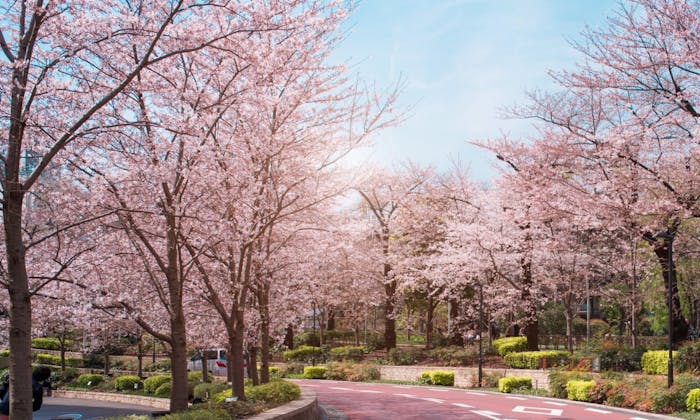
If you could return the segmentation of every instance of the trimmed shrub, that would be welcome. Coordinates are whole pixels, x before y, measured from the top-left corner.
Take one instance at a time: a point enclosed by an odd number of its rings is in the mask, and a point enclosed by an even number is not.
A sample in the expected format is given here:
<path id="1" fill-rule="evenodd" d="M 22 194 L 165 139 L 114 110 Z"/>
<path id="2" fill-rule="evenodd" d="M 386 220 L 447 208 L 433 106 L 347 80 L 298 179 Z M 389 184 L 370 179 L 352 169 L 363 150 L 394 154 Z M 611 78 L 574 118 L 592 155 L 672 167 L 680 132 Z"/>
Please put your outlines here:
<path id="1" fill-rule="evenodd" d="M 674 360 L 675 366 L 680 372 L 700 372 L 700 341 L 688 343 L 680 347 L 677 352 L 677 355 L 673 355 L 676 359 Z"/>
<path id="2" fill-rule="evenodd" d="M 696 388 L 700 388 L 700 378 L 689 374 L 680 374 L 675 377 L 674 385 L 670 388 L 663 386 L 656 387 L 651 393 L 651 410 L 655 412 L 664 413 L 683 412 L 686 408 L 687 397 L 690 391 Z M 658 382 L 663 385 L 665 381 L 658 377 Z"/>
<path id="3" fill-rule="evenodd" d="M 596 384 L 596 382 L 592 380 L 588 381 L 582 380 L 569 380 L 566 385 L 567 397 L 569 400 L 580 401 L 591 401 L 590 396 L 592 391 Z"/>
<path id="4" fill-rule="evenodd" d="M 76 384 L 81 387 L 93 387 L 101 383 L 104 379 L 103 375 L 99 374 L 82 374 L 76 379 Z"/>
<path id="5" fill-rule="evenodd" d="M 272 375 L 276 375 L 280 373 L 280 371 L 279 367 L 275 366 L 270 366 L 269 369 L 269 373 Z"/>
<path id="6" fill-rule="evenodd" d="M 143 381 L 144 389 L 148 394 L 154 394 L 156 391 L 162 384 L 171 382 L 171 375 L 160 375 L 158 376 L 154 376 L 147 378 Z"/>
<path id="7" fill-rule="evenodd" d="M 641 370 L 641 358 L 646 349 L 645 347 L 638 347 L 634 348 L 625 346 L 610 342 L 604 342 L 595 352 L 600 356 L 600 366 L 601 370 L 609 370 L 633 372 Z"/>
<path id="8" fill-rule="evenodd" d="M 60 357 L 54 355 L 48 354 L 39 353 L 35 355 L 35 361 L 40 364 L 49 365 L 60 365 Z"/>
<path id="9" fill-rule="evenodd" d="M 693 389 L 688 393 L 686 401 L 686 407 L 687 411 L 692 412 L 696 412 L 700 411 L 700 388 L 695 388 L 697 389 Z"/>
<path id="10" fill-rule="evenodd" d="M 549 374 L 549 389 L 550 393 L 553 397 L 562 399 L 567 398 L 567 391 L 566 386 L 569 381 L 574 380 L 591 380 L 593 375 L 583 372 L 567 371 L 555 370 Z"/>
<path id="11" fill-rule="evenodd" d="M 454 386 L 454 373 L 445 371 L 428 371 L 421 374 L 421 380 L 428 380 L 425 382 L 435 385 Z"/>
<path id="12" fill-rule="evenodd" d="M 283 404 L 295 400 L 300 397 L 301 394 L 299 386 L 290 382 L 277 380 L 268 383 L 252 387 L 248 390 L 246 390 L 246 397 L 252 401 L 270 404 Z"/>
<path id="13" fill-rule="evenodd" d="M 441 347 L 430 350 L 429 354 L 429 358 L 438 360 L 441 366 L 469 366 L 475 363 L 478 359 L 478 351 L 474 349 L 467 349 L 455 346 L 451 346 L 449 347 Z"/>
<path id="14" fill-rule="evenodd" d="M 404 366 L 409 365 L 413 365 L 417 363 L 419 359 L 423 358 L 423 353 L 421 349 L 417 349 L 411 348 L 407 349 L 393 348 L 388 353 L 390 363 L 394 365 L 399 365 Z"/>
<path id="15" fill-rule="evenodd" d="M 202 382 L 203 378 L 202 372 L 200 371 L 189 371 L 187 374 L 187 379 L 189 383 L 197 383 Z"/>
<path id="16" fill-rule="evenodd" d="M 210 383 L 201 383 L 195 386 L 193 392 L 194 398 L 198 398 L 202 400 L 208 400 L 212 398 L 217 394 L 227 389 L 230 390 L 231 386 L 224 382 L 214 382 Z"/>
<path id="17" fill-rule="evenodd" d="M 292 374 L 303 374 L 304 367 L 304 363 L 290 363 L 285 366 L 281 373 L 281 376 L 286 376 Z"/>
<path id="18" fill-rule="evenodd" d="M 532 381 L 531 377 L 515 376 L 501 378 L 498 382 L 498 388 L 500 392 L 506 393 L 510 393 L 512 390 L 524 388 L 527 389 L 532 389 Z"/>
<path id="19" fill-rule="evenodd" d="M 326 372 L 326 368 L 322 366 L 308 366 L 304 368 L 303 375 L 305 379 L 324 379 Z"/>
<path id="20" fill-rule="evenodd" d="M 666 350 L 657 350 L 653 351 L 648 351 L 643 354 L 641 360 L 641 366 L 644 373 L 651 374 L 666 374 L 668 371 L 668 358 L 669 352 Z M 677 351 L 673 351 L 673 357 L 676 358 Z"/>
<path id="21" fill-rule="evenodd" d="M 57 338 L 51 337 L 42 337 L 40 338 L 35 338 L 31 340 L 31 347 L 33 348 L 49 350 L 60 350 L 61 348 L 60 342 Z M 72 344 L 72 340 L 66 340 L 65 343 L 66 348 L 70 348 Z"/>
<path id="22" fill-rule="evenodd" d="M 369 353 L 376 350 L 380 350 L 386 348 L 386 345 L 383 333 L 366 333 L 365 347 Z"/>
<path id="23" fill-rule="evenodd" d="M 159 397 L 169 397 L 171 392 L 172 384 L 171 382 L 167 382 L 162 384 L 157 388 L 153 394 L 154 396 Z"/>
<path id="24" fill-rule="evenodd" d="M 312 360 L 321 361 L 325 361 L 325 356 L 322 351 L 321 347 L 300 346 L 292 350 L 288 350 L 283 352 L 283 356 L 286 361 L 292 361 L 308 363 L 312 362 Z"/>
<path id="25" fill-rule="evenodd" d="M 364 355 L 364 348 L 357 346 L 344 346 L 340 347 L 332 348 L 329 353 L 332 360 L 339 361 L 359 361 L 363 359 Z"/>
<path id="26" fill-rule="evenodd" d="M 544 351 L 516 352 L 507 354 L 504 358 L 504 361 L 507 366 L 514 368 L 537 369 L 546 365 L 546 367 L 555 367 L 565 365 L 570 355 L 567 351 L 551 350 L 546 350 Z"/>
<path id="27" fill-rule="evenodd" d="M 350 381 L 359 382 L 376 379 L 379 379 L 379 370 L 372 365 L 349 362 L 332 362 L 327 364 L 326 377 L 328 379 Z"/>
<path id="28" fill-rule="evenodd" d="M 134 375 L 123 375 L 125 376 L 120 376 L 115 379 L 115 389 L 118 391 L 125 391 L 137 389 L 142 388 L 143 384 L 138 376 Z"/>
<path id="29" fill-rule="evenodd" d="M 9 357 L 10 353 L 10 351 L 6 349 L 7 350 L 4 350 L 0 351 L 0 357 Z"/>
<path id="30" fill-rule="evenodd" d="M 492 345 L 499 355 L 504 356 L 510 353 L 517 352 L 523 352 L 527 350 L 527 337 L 505 337 L 493 340 Z"/>

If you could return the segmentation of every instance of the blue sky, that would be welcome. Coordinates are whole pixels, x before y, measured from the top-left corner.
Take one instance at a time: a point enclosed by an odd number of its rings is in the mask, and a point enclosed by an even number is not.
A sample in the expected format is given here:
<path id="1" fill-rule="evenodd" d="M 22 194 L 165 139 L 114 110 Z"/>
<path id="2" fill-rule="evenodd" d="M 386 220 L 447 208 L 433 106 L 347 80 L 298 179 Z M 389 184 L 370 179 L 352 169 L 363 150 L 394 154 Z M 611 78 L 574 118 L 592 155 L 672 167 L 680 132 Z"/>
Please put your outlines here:
<path id="1" fill-rule="evenodd" d="M 349 35 L 336 52 L 336 58 L 353 64 L 364 80 L 388 87 L 400 77 L 405 78 L 408 84 L 400 101 L 401 106 L 412 106 L 411 117 L 400 126 L 380 133 L 376 138 L 376 146 L 371 152 L 371 159 L 387 166 L 408 159 L 443 169 L 448 167 L 451 160 L 458 158 L 470 166 L 472 175 L 477 180 L 487 180 L 495 174 L 492 156 L 468 144 L 469 140 L 500 137 L 504 132 L 516 137 L 526 136 L 531 130 L 529 122 L 499 119 L 499 107 L 525 102 L 524 91 L 537 88 L 548 89 L 554 87 L 546 75 L 548 69 L 572 68 L 580 58 L 567 41 L 578 39 L 586 25 L 596 28 L 605 25 L 605 18 L 616 9 L 615 0 L 363 0 L 348 20 Z"/>

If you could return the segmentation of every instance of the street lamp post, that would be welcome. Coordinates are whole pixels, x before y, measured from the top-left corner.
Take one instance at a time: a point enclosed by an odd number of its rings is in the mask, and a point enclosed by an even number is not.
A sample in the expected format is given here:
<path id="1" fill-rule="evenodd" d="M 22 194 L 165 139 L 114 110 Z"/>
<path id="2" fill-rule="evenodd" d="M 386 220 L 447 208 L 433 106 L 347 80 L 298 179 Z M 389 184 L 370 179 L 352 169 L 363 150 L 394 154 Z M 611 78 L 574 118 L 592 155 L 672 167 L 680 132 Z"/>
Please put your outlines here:
<path id="1" fill-rule="evenodd" d="M 316 307 L 315 302 L 316 301 L 312 302 L 312 318 L 313 322 L 312 329 L 312 341 L 311 339 L 312 347 L 312 366 L 315 366 L 316 358 L 315 348 L 316 348 L 315 344 L 316 336 Z"/>
<path id="2" fill-rule="evenodd" d="M 672 353 L 673 347 L 673 295 L 672 284 L 673 262 L 673 245 L 674 235 L 665 232 L 661 232 L 654 235 L 655 238 L 660 238 L 667 242 L 667 247 L 668 251 L 667 262 L 668 303 L 668 321 L 669 339 L 668 343 L 669 347 L 667 374 L 668 380 L 667 386 L 670 388 L 673 384 L 673 357 Z"/>

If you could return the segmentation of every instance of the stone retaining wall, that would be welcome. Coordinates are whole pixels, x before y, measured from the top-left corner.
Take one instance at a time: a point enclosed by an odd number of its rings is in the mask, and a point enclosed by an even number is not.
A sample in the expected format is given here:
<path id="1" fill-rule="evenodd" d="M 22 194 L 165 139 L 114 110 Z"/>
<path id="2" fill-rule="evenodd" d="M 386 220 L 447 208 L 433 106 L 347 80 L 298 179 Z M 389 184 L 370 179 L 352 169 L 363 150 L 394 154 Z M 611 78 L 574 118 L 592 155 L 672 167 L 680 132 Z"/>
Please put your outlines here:
<path id="1" fill-rule="evenodd" d="M 379 366 L 380 374 L 380 379 L 406 381 L 415 381 L 420 377 L 422 372 L 429 371 L 439 370 L 451 372 L 455 373 L 455 386 L 464 387 L 476 387 L 478 380 L 478 369 L 469 367 L 419 366 Z M 549 370 L 538 370 L 512 369 L 483 369 L 483 375 L 489 375 L 510 376 L 524 376 L 531 377 L 533 388 L 540 389 L 548 389 L 549 383 Z"/>
<path id="2" fill-rule="evenodd" d="M 145 406 L 161 410 L 169 410 L 170 400 L 166 398 L 159 398 L 135 395 L 85 391 L 67 390 L 53 390 L 51 396 L 67 398 L 84 399 L 113 402 Z"/>

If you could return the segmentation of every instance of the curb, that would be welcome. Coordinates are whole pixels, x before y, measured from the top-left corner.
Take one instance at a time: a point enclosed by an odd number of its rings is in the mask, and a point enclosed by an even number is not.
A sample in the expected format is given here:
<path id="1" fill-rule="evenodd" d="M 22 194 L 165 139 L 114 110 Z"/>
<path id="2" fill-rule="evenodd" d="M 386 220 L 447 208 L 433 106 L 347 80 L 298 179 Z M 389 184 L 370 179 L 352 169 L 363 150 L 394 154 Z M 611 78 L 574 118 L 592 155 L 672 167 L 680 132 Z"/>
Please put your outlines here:
<path id="1" fill-rule="evenodd" d="M 248 418 L 248 420 L 270 420 L 274 419 L 285 420 L 315 420 L 319 418 L 319 408 L 315 392 L 301 388 L 301 396 L 299 399 Z M 170 399 L 160 398 L 123 394 L 67 390 L 52 390 L 52 396 L 66 398 L 95 400 L 137 405 L 145 406 L 161 410 L 169 410 Z"/>
<path id="2" fill-rule="evenodd" d="M 315 420 L 319 418 L 319 408 L 315 392 L 301 388 L 301 398 L 281 406 L 268 410 L 261 414 L 247 418 L 249 420 L 269 420 L 273 419 L 284 420 Z"/>
<path id="3" fill-rule="evenodd" d="M 170 405 L 170 400 L 165 398 L 159 398 L 135 395 L 84 391 L 66 390 L 62 390 L 52 390 L 52 396 L 59 397 L 77 399 L 83 399 L 104 401 L 144 406 L 162 410 L 168 410 Z"/>

